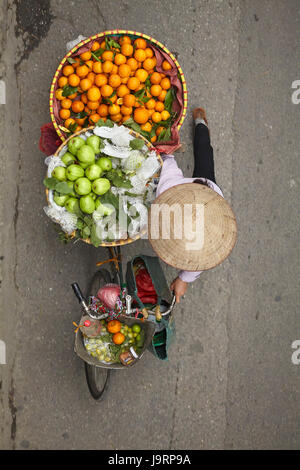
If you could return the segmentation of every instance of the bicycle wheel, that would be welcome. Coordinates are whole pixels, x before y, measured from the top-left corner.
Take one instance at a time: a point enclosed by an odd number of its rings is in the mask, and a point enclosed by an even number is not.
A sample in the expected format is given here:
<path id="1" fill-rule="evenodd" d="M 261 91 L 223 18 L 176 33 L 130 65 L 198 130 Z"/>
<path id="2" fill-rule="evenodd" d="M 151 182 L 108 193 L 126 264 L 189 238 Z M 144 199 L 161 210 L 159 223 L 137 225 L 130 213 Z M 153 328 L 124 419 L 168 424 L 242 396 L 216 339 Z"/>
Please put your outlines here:
<path id="1" fill-rule="evenodd" d="M 104 391 L 107 390 L 109 381 L 110 371 L 109 369 L 94 366 L 84 362 L 85 366 L 85 372 L 87 384 L 90 392 L 92 396 L 95 400 L 99 400 L 103 398 Z M 106 284 L 111 283 L 111 277 L 109 272 L 105 269 L 101 269 L 95 273 L 90 283 L 88 290 L 88 296 L 95 296 L 100 288 Z"/>

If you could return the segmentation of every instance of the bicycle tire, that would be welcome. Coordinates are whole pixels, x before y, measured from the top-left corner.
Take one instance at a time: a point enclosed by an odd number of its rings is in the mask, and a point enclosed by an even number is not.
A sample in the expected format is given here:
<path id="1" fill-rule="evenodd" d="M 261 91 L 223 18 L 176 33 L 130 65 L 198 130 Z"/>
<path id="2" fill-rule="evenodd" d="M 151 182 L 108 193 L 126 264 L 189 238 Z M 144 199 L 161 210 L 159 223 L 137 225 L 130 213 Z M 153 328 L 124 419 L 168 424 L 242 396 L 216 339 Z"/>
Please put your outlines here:
<path id="1" fill-rule="evenodd" d="M 108 369 L 95 366 L 89 364 L 85 362 L 85 374 L 88 387 L 91 394 L 94 399 L 97 400 L 103 399 L 104 392 L 107 390 L 109 382 L 110 370 Z M 88 296 L 96 295 L 98 291 L 102 286 L 111 282 L 111 276 L 108 270 L 102 269 L 95 273 L 92 279 L 88 288 Z"/>

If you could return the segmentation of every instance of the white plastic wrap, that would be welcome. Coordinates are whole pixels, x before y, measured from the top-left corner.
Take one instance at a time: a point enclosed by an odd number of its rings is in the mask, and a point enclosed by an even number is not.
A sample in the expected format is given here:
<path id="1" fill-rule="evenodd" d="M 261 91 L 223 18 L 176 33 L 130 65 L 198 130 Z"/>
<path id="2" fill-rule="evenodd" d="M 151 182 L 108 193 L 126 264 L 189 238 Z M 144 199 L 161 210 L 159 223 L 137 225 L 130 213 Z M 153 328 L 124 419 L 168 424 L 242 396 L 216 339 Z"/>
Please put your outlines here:
<path id="1" fill-rule="evenodd" d="M 152 155 L 143 161 L 139 169 L 137 170 L 136 175 L 139 179 L 143 180 L 147 180 L 153 176 L 159 169 L 160 168 L 160 164 L 156 156 L 157 155 Z"/>

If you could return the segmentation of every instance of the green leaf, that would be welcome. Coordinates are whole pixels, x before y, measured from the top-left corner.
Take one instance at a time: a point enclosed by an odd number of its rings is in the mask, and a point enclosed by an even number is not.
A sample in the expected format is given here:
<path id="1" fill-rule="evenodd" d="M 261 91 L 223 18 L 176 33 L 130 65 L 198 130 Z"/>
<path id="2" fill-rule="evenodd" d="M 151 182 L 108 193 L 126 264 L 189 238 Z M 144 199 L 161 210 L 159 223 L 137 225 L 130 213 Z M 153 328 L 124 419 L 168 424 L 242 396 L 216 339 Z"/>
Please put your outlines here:
<path id="1" fill-rule="evenodd" d="M 171 140 L 171 126 L 169 126 L 169 127 L 163 130 L 159 135 L 157 140 L 158 142 L 169 141 Z"/>
<path id="2" fill-rule="evenodd" d="M 58 193 L 66 195 L 71 193 L 73 190 L 68 184 L 67 182 L 57 182 L 55 189 Z"/>
<path id="3" fill-rule="evenodd" d="M 84 224 L 83 220 L 79 218 L 77 221 L 76 225 L 78 229 L 82 229 L 84 228 Z"/>
<path id="4" fill-rule="evenodd" d="M 73 87 L 69 85 L 65 85 L 63 88 L 62 96 L 66 97 L 73 94 L 73 93 L 77 92 L 78 88 L 77 87 Z"/>
<path id="5" fill-rule="evenodd" d="M 171 87 L 167 92 L 164 102 L 165 110 L 169 111 L 171 113 L 173 102 L 175 98 L 175 92 L 173 87 Z"/>
<path id="6" fill-rule="evenodd" d="M 101 127 L 110 127 L 110 128 L 114 127 L 114 122 L 109 119 L 108 118 L 105 122 L 103 119 L 99 119 L 101 120 L 97 121 L 96 126 Z"/>
<path id="7" fill-rule="evenodd" d="M 73 134 L 76 130 L 78 126 L 78 124 L 76 123 L 72 123 L 74 124 L 70 124 L 67 129 L 68 129 L 69 132 Z"/>
<path id="8" fill-rule="evenodd" d="M 101 58 L 100 60 L 99 57 L 95 54 L 97 53 L 91 52 L 92 57 L 97 61 L 100 62 L 102 62 Z"/>
<path id="9" fill-rule="evenodd" d="M 66 60 L 71 64 L 76 63 L 76 60 L 74 58 L 70 57 Z"/>
<path id="10" fill-rule="evenodd" d="M 105 194 L 101 196 L 101 203 L 104 204 L 111 204 L 116 210 L 117 212 L 119 209 L 119 200 L 117 196 L 115 196 L 110 190 L 105 193 Z"/>
<path id="11" fill-rule="evenodd" d="M 81 119 L 88 116 L 86 112 L 87 111 L 82 111 L 82 112 L 74 114 L 75 113 L 72 113 L 72 117 L 79 119 Z"/>
<path id="12" fill-rule="evenodd" d="M 90 228 L 90 240 L 93 246 L 98 247 L 102 242 L 102 241 L 97 235 L 96 230 L 96 226 L 94 222 L 93 224 Z"/>
<path id="13" fill-rule="evenodd" d="M 129 146 L 130 144 L 130 147 L 134 150 L 140 150 L 142 149 L 144 145 L 144 141 L 138 138 L 134 138 L 136 139 L 131 140 Z"/>
<path id="14" fill-rule="evenodd" d="M 106 50 L 112 50 L 110 49 L 115 48 L 120 49 L 121 47 L 119 43 L 118 43 L 113 39 L 106 36 L 105 38 Z"/>
<path id="15" fill-rule="evenodd" d="M 96 57 L 99 61 L 99 58 L 103 53 L 105 50 L 106 49 L 100 48 L 96 50 L 97 51 L 92 52 L 92 56 L 96 56 Z"/>
<path id="16" fill-rule="evenodd" d="M 54 190 L 56 189 L 56 184 L 57 186 L 58 181 L 57 179 L 53 177 L 50 177 L 43 180 L 43 184 L 49 189 Z"/>

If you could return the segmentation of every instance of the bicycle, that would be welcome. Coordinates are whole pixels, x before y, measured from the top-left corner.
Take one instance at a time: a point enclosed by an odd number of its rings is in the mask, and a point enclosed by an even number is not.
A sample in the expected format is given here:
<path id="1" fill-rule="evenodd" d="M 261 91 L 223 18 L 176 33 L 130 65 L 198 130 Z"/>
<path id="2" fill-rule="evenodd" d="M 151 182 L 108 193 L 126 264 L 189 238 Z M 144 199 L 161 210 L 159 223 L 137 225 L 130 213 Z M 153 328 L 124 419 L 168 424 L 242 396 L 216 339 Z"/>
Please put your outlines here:
<path id="1" fill-rule="evenodd" d="M 89 391 L 95 400 L 103 399 L 104 393 L 108 388 L 111 371 L 113 369 L 124 369 L 125 367 L 121 365 L 109 364 L 105 364 L 90 358 L 85 350 L 79 328 L 77 328 L 75 339 L 75 345 L 74 349 L 78 356 L 84 361 L 85 375 Z M 91 280 L 87 290 L 87 298 L 97 295 L 98 290 L 107 284 L 111 283 L 118 284 L 122 290 L 126 286 L 123 273 L 121 249 L 120 246 L 107 247 L 110 254 L 109 258 L 96 264 L 100 269 L 96 271 Z M 161 324 L 155 324 L 154 318 L 157 318 L 157 310 L 143 309 L 143 324 L 147 332 L 143 352 L 149 347 L 155 333 L 161 331 Z M 83 311 L 93 319 L 103 319 L 103 315 L 98 315 L 90 310 L 88 304 L 77 283 L 73 283 L 72 286 L 75 294 L 82 306 Z M 140 320 L 136 318 L 136 308 L 131 308 L 131 295 L 126 297 L 126 321 L 132 324 Z M 170 318 L 175 305 L 175 296 L 173 295 L 171 303 L 164 306 L 163 311 L 160 312 L 161 317 Z M 111 272 L 103 268 L 105 263 L 109 263 Z M 143 355 L 142 353 L 139 358 Z"/>

